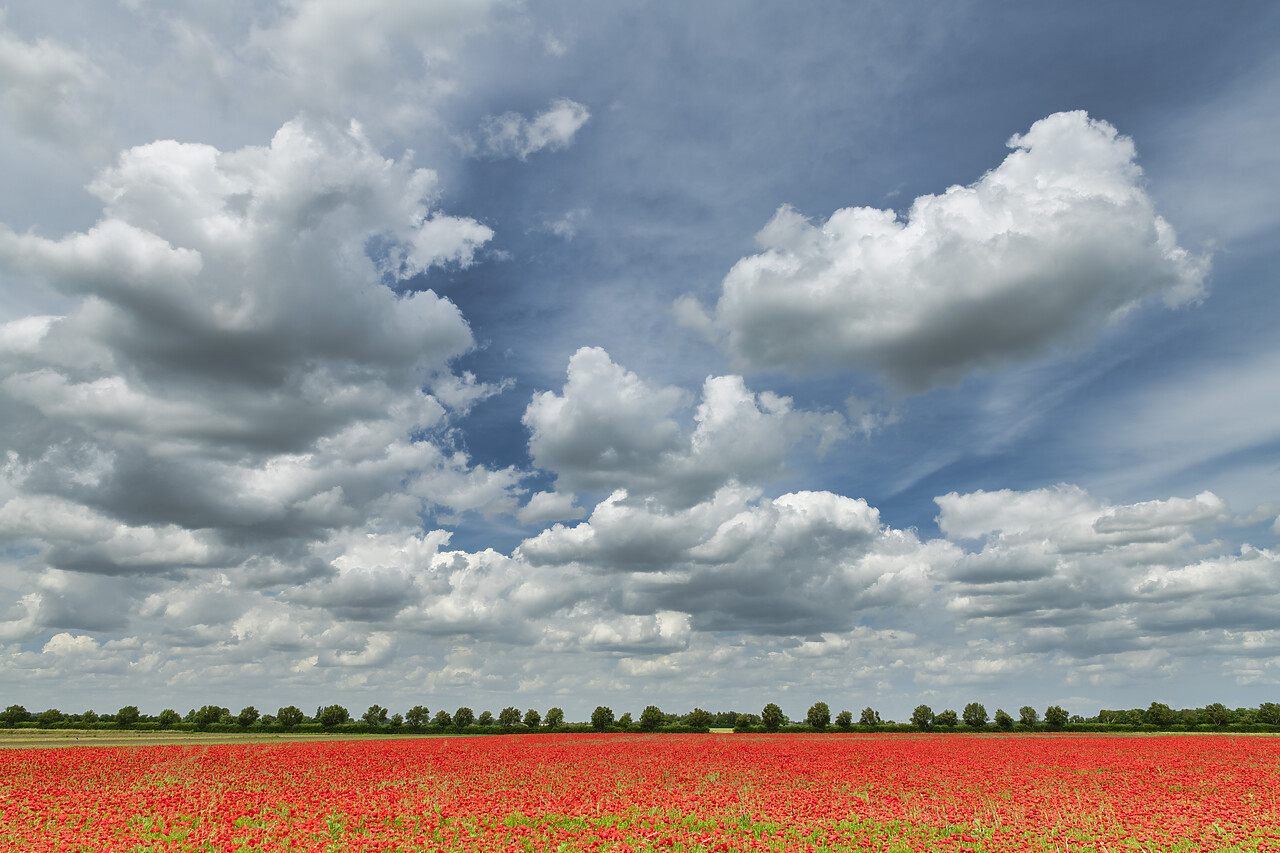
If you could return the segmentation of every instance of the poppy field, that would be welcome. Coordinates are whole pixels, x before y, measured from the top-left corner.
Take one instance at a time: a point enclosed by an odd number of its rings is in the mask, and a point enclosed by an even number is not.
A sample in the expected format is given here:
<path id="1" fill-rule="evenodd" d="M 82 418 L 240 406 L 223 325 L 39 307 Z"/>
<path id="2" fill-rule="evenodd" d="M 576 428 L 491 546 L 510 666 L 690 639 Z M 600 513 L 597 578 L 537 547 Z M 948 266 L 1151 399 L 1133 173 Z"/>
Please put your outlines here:
<path id="1" fill-rule="evenodd" d="M 1129 851 L 1280 850 L 1280 738 L 1216 736 L 1165 737 L 897 735 L 546 735 L 292 743 L 7 750 L 0 752 L 0 851 Z"/>

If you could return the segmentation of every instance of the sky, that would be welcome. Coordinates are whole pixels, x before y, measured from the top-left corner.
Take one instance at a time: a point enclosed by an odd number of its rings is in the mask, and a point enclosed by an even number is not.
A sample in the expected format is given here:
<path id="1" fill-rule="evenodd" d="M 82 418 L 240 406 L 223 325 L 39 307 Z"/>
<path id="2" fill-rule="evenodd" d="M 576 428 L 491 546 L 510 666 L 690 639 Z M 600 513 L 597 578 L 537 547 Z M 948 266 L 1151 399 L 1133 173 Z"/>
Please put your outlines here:
<path id="1" fill-rule="evenodd" d="M 1249 706 L 1280 699 L 1280 154 L 1280 7 L 1268 2 L 699 2 L 548 0 L 67 0 L 56 5 L 10 0 L 0 16 L 0 704 L 70 711 L 220 707 L 561 708 L 581 720 L 595 707 L 756 711 L 771 701 L 799 719 L 813 702 L 905 720 L 913 707 L 1066 708 Z"/>

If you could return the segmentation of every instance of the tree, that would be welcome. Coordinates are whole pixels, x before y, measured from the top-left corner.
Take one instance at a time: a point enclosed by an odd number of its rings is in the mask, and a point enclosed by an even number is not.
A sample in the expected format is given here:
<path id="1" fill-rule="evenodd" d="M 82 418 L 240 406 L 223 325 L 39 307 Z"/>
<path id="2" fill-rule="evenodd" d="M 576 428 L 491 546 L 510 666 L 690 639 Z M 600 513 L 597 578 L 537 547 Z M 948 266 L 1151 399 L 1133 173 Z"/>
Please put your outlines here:
<path id="1" fill-rule="evenodd" d="M 429 720 L 429 711 L 427 707 L 420 705 L 416 705 L 405 714 L 405 720 L 408 725 L 414 727 L 421 727 L 427 724 Z"/>
<path id="2" fill-rule="evenodd" d="M 124 706 L 116 713 L 116 724 L 122 726 L 127 726 L 138 722 L 141 716 L 137 706 Z"/>
<path id="3" fill-rule="evenodd" d="M 958 725 L 959 719 L 956 712 L 951 709 L 947 709 L 935 715 L 933 723 L 939 726 L 944 726 L 948 728 L 954 728 Z"/>
<path id="4" fill-rule="evenodd" d="M 453 715 L 453 722 L 455 727 L 459 729 L 464 729 L 474 724 L 475 718 L 473 711 L 469 708 L 464 706 L 459 708 Z"/>
<path id="5" fill-rule="evenodd" d="M 493 723 L 493 714 L 485 709 L 476 720 L 476 724 L 480 726 L 491 726 Z"/>
<path id="6" fill-rule="evenodd" d="M 735 719 L 734 728 L 735 732 L 745 732 L 750 731 L 752 725 L 751 716 L 745 713 L 739 713 Z"/>
<path id="7" fill-rule="evenodd" d="M 786 722 L 786 718 L 779 706 L 774 703 L 768 703 L 762 710 L 761 718 L 764 728 L 770 732 L 777 732 Z"/>
<path id="8" fill-rule="evenodd" d="M 1280 724 L 1280 703 L 1264 702 L 1260 704 L 1256 718 L 1258 722 L 1270 725 L 1276 725 Z"/>
<path id="9" fill-rule="evenodd" d="M 330 705 L 319 710 L 316 716 L 316 720 L 322 727 L 327 728 L 347 723 L 350 719 L 349 711 L 344 707 L 337 705 Z"/>
<path id="10" fill-rule="evenodd" d="M 1150 723 L 1161 728 L 1167 728 L 1175 722 L 1176 716 L 1171 707 L 1165 704 L 1153 701 L 1150 705 L 1147 712 L 1147 718 Z"/>
<path id="11" fill-rule="evenodd" d="M 56 709 L 47 709 L 39 714 L 36 719 L 39 725 L 43 727 L 48 727 L 61 721 L 66 717 L 63 713 Z"/>
<path id="12" fill-rule="evenodd" d="M 591 723 L 593 727 L 599 730 L 603 730 L 609 728 L 614 723 L 614 712 L 608 706 L 597 706 L 591 714 Z"/>
<path id="13" fill-rule="evenodd" d="M 372 727 L 377 727 L 386 723 L 388 719 L 389 710 L 379 705 L 375 704 L 370 706 L 362 716 L 362 722 L 366 725 Z"/>
<path id="14" fill-rule="evenodd" d="M 453 721 L 451 716 L 447 711 L 441 710 L 436 713 L 436 714 L 433 720 L 434 725 L 441 728 L 446 728 L 451 726 Z"/>
<path id="15" fill-rule="evenodd" d="M 614 722 L 615 727 L 624 730 L 629 730 L 634 724 L 631 712 L 626 712 Z"/>
<path id="16" fill-rule="evenodd" d="M 400 728 L 404 723 L 404 718 L 400 713 L 391 714 L 390 721 L 390 725 L 394 728 Z"/>
<path id="17" fill-rule="evenodd" d="M 997 709 L 994 718 L 996 725 L 1003 730 L 1007 731 L 1012 729 L 1014 725 L 1014 720 L 1011 715 L 1006 712 L 1002 709 Z"/>
<path id="18" fill-rule="evenodd" d="M 684 722 L 691 727 L 700 728 L 708 728 L 712 725 L 713 719 L 713 715 L 709 712 L 696 706 L 693 711 L 686 715 Z"/>
<path id="19" fill-rule="evenodd" d="M 206 705 L 193 713 L 192 720 L 198 730 L 203 730 L 214 724 L 219 722 L 222 718 L 223 714 L 229 715 L 229 710 L 218 706 Z"/>
<path id="20" fill-rule="evenodd" d="M 927 730 L 931 728 L 934 720 L 934 713 L 930 707 L 922 704 L 916 707 L 913 711 L 911 717 L 911 723 L 921 730 Z"/>
<path id="21" fill-rule="evenodd" d="M 243 728 L 247 728 L 257 721 L 261 716 L 259 711 L 253 706 L 247 706 L 241 710 L 237 717 L 238 724 Z"/>
<path id="22" fill-rule="evenodd" d="M 1206 722 L 1217 727 L 1225 726 L 1230 721 L 1231 713 L 1222 703 L 1214 703 L 1205 707 L 1204 711 L 1204 715 Z"/>
<path id="23" fill-rule="evenodd" d="M 520 711 L 515 707 L 510 706 L 503 709 L 500 713 L 498 719 L 499 725 L 505 728 L 511 728 L 520 723 L 521 717 Z"/>
<path id="24" fill-rule="evenodd" d="M 862 710 L 859 721 L 859 725 L 871 727 L 874 727 L 882 724 L 881 718 L 878 712 L 870 707 L 867 707 Z"/>
<path id="25" fill-rule="evenodd" d="M 552 729 L 564 724 L 564 713 L 562 709 L 558 707 L 551 707 L 548 711 L 543 721 L 546 727 Z"/>
<path id="26" fill-rule="evenodd" d="M 541 715 L 537 710 L 530 708 L 525 714 L 523 720 L 524 725 L 529 728 L 535 728 L 539 726 L 541 722 Z"/>
<path id="27" fill-rule="evenodd" d="M 985 706 L 980 703 L 972 702 L 966 705 L 963 714 L 963 718 L 966 725 L 972 728 L 981 728 L 985 727 L 989 718 Z"/>
<path id="28" fill-rule="evenodd" d="M 830 725 L 831 715 L 829 707 L 825 702 L 817 702 L 808 709 L 806 720 L 807 724 L 812 728 L 819 731 L 825 730 Z"/>
<path id="29" fill-rule="evenodd" d="M 835 717 L 835 725 L 843 731 L 849 731 L 852 727 L 852 716 L 851 711 L 843 710 Z"/>
<path id="30" fill-rule="evenodd" d="M 295 706 L 289 705 L 278 709 L 276 716 L 276 722 L 283 728 L 287 730 L 302 723 L 305 717 L 302 711 Z"/>
<path id="31" fill-rule="evenodd" d="M 80 717 L 82 722 L 91 724 L 99 721 L 99 715 L 91 709 L 84 712 Z"/>
<path id="32" fill-rule="evenodd" d="M 19 723 L 28 721 L 31 715 L 23 705 L 9 705 L 3 712 L 0 712 L 0 722 L 13 727 Z"/>
<path id="33" fill-rule="evenodd" d="M 1026 727 L 1035 727 L 1039 720 L 1039 715 L 1035 708 L 1028 706 L 1022 706 L 1019 711 L 1019 722 Z"/>
<path id="34" fill-rule="evenodd" d="M 652 731 L 665 722 L 665 717 L 659 708 L 655 705 L 648 705 L 642 712 L 638 724 L 640 729 L 644 731 Z"/>
<path id="35" fill-rule="evenodd" d="M 1046 723 L 1053 729 L 1060 729 L 1065 726 L 1069 718 L 1067 712 L 1059 706 L 1053 705 L 1046 709 L 1044 717 Z"/>
<path id="36" fill-rule="evenodd" d="M 174 709 L 164 709 L 158 717 L 158 721 L 161 726 L 169 727 L 181 722 L 181 717 Z"/>

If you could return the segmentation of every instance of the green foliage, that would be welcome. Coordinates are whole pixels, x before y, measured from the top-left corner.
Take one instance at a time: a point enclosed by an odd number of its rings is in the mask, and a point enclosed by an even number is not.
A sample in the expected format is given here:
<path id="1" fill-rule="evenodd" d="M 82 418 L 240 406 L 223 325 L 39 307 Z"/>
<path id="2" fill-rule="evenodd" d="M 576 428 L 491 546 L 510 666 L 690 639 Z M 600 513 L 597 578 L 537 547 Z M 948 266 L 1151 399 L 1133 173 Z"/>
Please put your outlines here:
<path id="1" fill-rule="evenodd" d="M 394 728 L 399 728 L 403 726 L 404 722 L 404 718 L 400 713 L 395 713 L 390 718 L 389 725 Z"/>
<path id="2" fill-rule="evenodd" d="M 82 721 L 90 724 L 98 722 L 100 716 L 91 709 L 84 712 L 81 716 Z"/>
<path id="3" fill-rule="evenodd" d="M 598 730 L 604 730 L 612 726 L 614 719 L 614 713 L 611 708 L 604 706 L 597 706 L 593 711 L 591 715 L 591 725 Z"/>
<path id="4" fill-rule="evenodd" d="M 525 714 L 523 720 L 524 725 L 529 728 L 535 728 L 539 726 L 541 722 L 541 715 L 537 710 L 530 708 Z"/>
<path id="5" fill-rule="evenodd" d="M 437 727 L 442 728 L 446 728 L 451 726 L 453 721 L 451 716 L 447 711 L 441 710 L 436 713 L 432 723 Z"/>
<path id="6" fill-rule="evenodd" d="M 774 703 L 768 703 L 763 709 L 761 715 L 761 720 L 766 731 L 775 732 L 779 730 L 786 722 L 786 718 L 779 706 Z"/>
<path id="7" fill-rule="evenodd" d="M 934 714 L 931 708 L 927 705 L 921 704 L 914 709 L 911 716 L 911 721 L 914 726 L 921 730 L 926 730 L 930 729 L 934 721 Z"/>
<path id="8" fill-rule="evenodd" d="M 276 716 L 276 722 L 286 730 L 290 729 L 300 724 L 304 721 L 305 717 L 302 711 L 295 706 L 289 705 L 278 709 Z"/>
<path id="9" fill-rule="evenodd" d="M 996 725 L 1001 729 L 1007 731 L 1011 730 L 1014 725 L 1014 721 L 1013 717 L 1002 709 L 997 709 L 994 718 Z"/>
<path id="10" fill-rule="evenodd" d="M 665 718 L 661 710 L 655 705 L 648 705 L 642 712 L 638 724 L 640 729 L 644 731 L 652 731 L 666 722 Z"/>
<path id="11" fill-rule="evenodd" d="M 242 728 L 246 728 L 254 724 L 261 716 L 259 711 L 253 706 L 247 706 L 241 710 L 237 716 L 236 721 Z"/>
<path id="12" fill-rule="evenodd" d="M 499 714 L 498 719 L 499 725 L 505 728 L 511 728 L 519 724 L 521 720 L 521 716 L 520 712 L 517 708 L 509 706 L 503 709 Z"/>
<path id="13" fill-rule="evenodd" d="M 1165 704 L 1153 701 L 1150 705 L 1146 713 L 1147 721 L 1157 726 L 1164 728 L 1173 724 L 1176 718 L 1175 714 L 1171 707 Z"/>
<path id="14" fill-rule="evenodd" d="M 6 707 L 4 711 L 0 713 L 0 722 L 13 727 L 19 723 L 26 722 L 30 719 L 30 714 L 24 706 L 15 704 Z"/>
<path id="15" fill-rule="evenodd" d="M 872 727 L 878 726 L 882 724 L 881 718 L 878 712 L 871 707 L 867 707 L 862 710 L 859 721 L 859 725 L 863 726 Z"/>
<path id="16" fill-rule="evenodd" d="M 453 723 L 456 728 L 463 729 L 470 727 L 475 721 L 475 717 L 473 711 L 468 707 L 463 706 L 458 709 L 453 716 Z"/>
<path id="17" fill-rule="evenodd" d="M 160 714 L 157 719 L 160 725 L 166 727 L 171 727 L 181 721 L 181 717 L 174 709 L 165 709 Z"/>
<path id="18" fill-rule="evenodd" d="M 327 729 L 339 725 L 346 723 L 350 720 L 350 715 L 348 710 L 344 707 L 337 705 L 324 706 L 316 715 L 316 720 L 323 727 Z"/>
<path id="19" fill-rule="evenodd" d="M 484 727 L 492 726 L 494 719 L 492 713 L 486 710 L 484 710 L 476 720 L 476 725 Z"/>
<path id="20" fill-rule="evenodd" d="M 843 710 L 835 717 L 835 723 L 836 727 L 843 731 L 849 731 L 852 727 L 852 715 L 850 711 Z"/>
<path id="21" fill-rule="evenodd" d="M 625 712 L 622 716 L 615 721 L 615 727 L 624 730 L 628 730 L 634 725 L 632 715 L 630 712 Z"/>
<path id="22" fill-rule="evenodd" d="M 117 725 L 124 726 L 132 725 L 140 720 L 141 715 L 137 706 L 125 706 L 120 709 L 115 716 L 115 721 Z"/>
<path id="23" fill-rule="evenodd" d="M 1263 702 L 1259 707 L 1256 718 L 1259 722 L 1270 725 L 1280 725 L 1280 703 Z"/>
<path id="24" fill-rule="evenodd" d="M 375 727 L 381 726 L 387 722 L 389 713 L 388 709 L 376 704 L 370 706 L 362 716 L 362 721 L 366 726 Z"/>
<path id="25" fill-rule="evenodd" d="M 699 729 L 708 728 L 712 725 L 713 717 L 711 713 L 700 708 L 695 707 L 693 711 L 684 717 L 684 723 L 688 726 Z"/>
<path id="26" fill-rule="evenodd" d="M 980 703 L 972 702 L 967 704 L 963 712 L 963 719 L 966 725 L 972 728 L 981 728 L 985 727 L 989 719 L 987 709 Z"/>
<path id="27" fill-rule="evenodd" d="M 735 732 L 746 732 L 751 730 L 752 726 L 751 716 L 745 713 L 737 714 L 734 725 Z"/>
<path id="28" fill-rule="evenodd" d="M 39 714 L 36 719 L 39 725 L 43 727 L 47 727 L 63 721 L 66 717 L 62 712 L 56 709 L 47 709 Z"/>
<path id="29" fill-rule="evenodd" d="M 1029 727 L 1035 727 L 1039 721 L 1039 715 L 1035 708 L 1028 706 L 1022 706 L 1019 711 L 1019 722 L 1023 725 Z"/>
<path id="30" fill-rule="evenodd" d="M 430 718 L 428 708 L 422 705 L 416 705 L 405 714 L 405 722 L 412 727 L 421 727 L 427 724 Z"/>
<path id="31" fill-rule="evenodd" d="M 192 712 L 190 722 L 194 723 L 197 730 L 203 730 L 207 729 L 211 726 L 220 722 L 224 714 L 229 717 L 230 713 L 228 709 L 217 706 L 209 705 L 205 705 L 198 710 Z"/>
<path id="32" fill-rule="evenodd" d="M 1061 729 L 1067 724 L 1069 717 L 1066 711 L 1059 706 L 1053 705 L 1046 709 L 1044 717 L 1046 723 L 1050 728 L 1057 729 Z"/>
<path id="33" fill-rule="evenodd" d="M 564 713 L 562 709 L 558 707 L 551 707 L 548 711 L 543 721 L 544 725 L 549 728 L 553 729 L 564 724 Z"/>
<path id="34" fill-rule="evenodd" d="M 1231 721 L 1231 712 L 1221 703 L 1214 703 L 1204 708 L 1203 716 L 1206 722 L 1216 727 L 1224 726 Z"/>
<path id="35" fill-rule="evenodd" d="M 812 728 L 820 731 L 824 730 L 830 725 L 831 717 L 829 706 L 824 702 L 817 702 L 810 707 L 807 713 L 806 720 L 807 724 Z"/>
<path id="36" fill-rule="evenodd" d="M 958 714 L 953 709 L 946 709 L 935 716 L 933 721 L 934 725 L 950 728 L 955 728 L 959 722 Z"/>

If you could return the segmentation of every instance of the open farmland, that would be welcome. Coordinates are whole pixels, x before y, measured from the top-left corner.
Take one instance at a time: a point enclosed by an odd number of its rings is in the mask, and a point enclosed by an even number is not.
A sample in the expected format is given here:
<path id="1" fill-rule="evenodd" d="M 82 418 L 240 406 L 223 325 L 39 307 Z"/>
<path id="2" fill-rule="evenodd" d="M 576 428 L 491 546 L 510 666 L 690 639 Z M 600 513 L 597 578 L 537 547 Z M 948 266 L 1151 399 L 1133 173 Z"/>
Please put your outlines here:
<path id="1" fill-rule="evenodd" d="M 678 850 L 699 851 L 884 850 L 1059 851 L 1280 850 L 1280 739 L 1266 737 L 928 736 L 731 736 L 531 735 L 514 737 L 7 750 L 0 752 L 0 850 L 59 851 L 407 851 Z"/>

